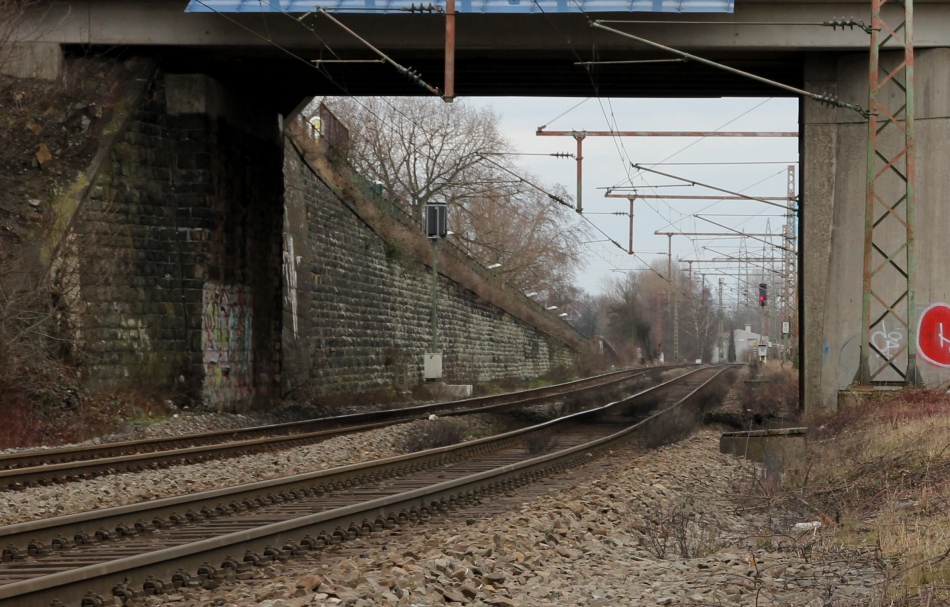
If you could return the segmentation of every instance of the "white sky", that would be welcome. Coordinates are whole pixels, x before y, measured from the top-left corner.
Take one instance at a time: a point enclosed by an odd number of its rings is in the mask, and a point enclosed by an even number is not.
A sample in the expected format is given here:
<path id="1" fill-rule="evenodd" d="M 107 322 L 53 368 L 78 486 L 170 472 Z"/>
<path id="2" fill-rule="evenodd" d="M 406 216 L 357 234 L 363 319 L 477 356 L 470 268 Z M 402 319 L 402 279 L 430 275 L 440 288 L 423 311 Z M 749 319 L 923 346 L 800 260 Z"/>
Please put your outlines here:
<path id="1" fill-rule="evenodd" d="M 748 131 L 798 131 L 798 99 L 784 98 L 660 99 L 590 99 L 558 120 L 553 119 L 582 100 L 577 98 L 469 98 L 467 102 L 476 106 L 491 105 L 501 116 L 502 129 L 519 152 L 544 153 L 577 151 L 572 137 L 536 137 L 536 127 L 546 124 L 548 130 L 555 130 Z M 654 164 L 676 153 L 668 162 L 778 162 L 774 164 L 655 166 L 658 170 L 753 196 L 787 196 L 787 164 L 798 164 L 798 138 L 637 138 L 587 137 L 584 141 L 583 205 L 585 213 L 629 211 L 627 199 L 605 199 L 603 187 L 628 184 L 626 158 L 639 164 Z M 665 262 L 667 236 L 654 235 L 654 231 L 722 232 L 728 231 L 691 216 L 696 212 L 735 230 L 781 233 L 784 217 L 727 217 L 714 214 L 783 214 L 782 209 L 751 201 L 640 200 L 635 203 L 634 252 L 649 261 L 662 252 Z M 592 293 L 599 292 L 605 278 L 618 275 L 611 270 L 641 267 L 643 262 L 626 254 L 630 220 L 625 216 L 589 214 L 591 220 L 625 248 L 623 252 L 610 242 L 585 245 L 586 268 L 577 274 L 577 285 Z M 574 160 L 540 156 L 524 156 L 512 158 L 520 166 L 539 176 L 545 184 L 561 183 L 572 196 L 576 191 L 576 165 Z M 714 242 L 674 236 L 673 253 L 683 259 L 723 257 L 702 247 L 707 246 L 734 257 L 739 251 L 739 239 L 718 239 Z M 715 191 L 689 186 L 680 188 L 639 189 L 640 194 L 716 195 Z M 678 182 L 653 174 L 631 172 L 636 186 L 654 186 Z M 746 238 L 751 257 L 763 257 L 764 243 Z M 718 283 L 718 277 L 708 277 L 707 285 Z M 701 264 L 694 264 L 694 276 L 700 272 Z M 736 285 L 735 279 L 727 279 L 727 284 Z"/>

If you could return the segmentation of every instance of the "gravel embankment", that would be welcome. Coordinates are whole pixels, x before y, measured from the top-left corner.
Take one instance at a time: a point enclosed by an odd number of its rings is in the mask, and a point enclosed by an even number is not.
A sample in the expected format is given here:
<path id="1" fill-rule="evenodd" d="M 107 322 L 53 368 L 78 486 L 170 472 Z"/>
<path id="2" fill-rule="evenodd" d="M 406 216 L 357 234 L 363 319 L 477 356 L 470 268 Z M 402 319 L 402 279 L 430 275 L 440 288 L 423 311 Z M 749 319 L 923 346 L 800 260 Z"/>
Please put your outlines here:
<path id="1" fill-rule="evenodd" d="M 496 510 L 480 520 L 465 516 L 485 516 L 483 508 L 411 527 L 384 532 L 309 557 L 273 566 L 211 591 L 191 589 L 148 599 L 142 604 L 197 607 L 412 606 L 467 605 L 503 607 L 569 606 L 616 607 L 631 605 L 785 606 L 870 605 L 880 581 L 874 567 L 849 555 L 822 553 L 823 531 L 795 531 L 794 520 L 775 521 L 766 513 L 752 511 L 737 497 L 749 493 L 754 473 L 747 463 L 718 453 L 718 433 L 705 429 L 685 442 L 640 455 L 627 451 L 571 473 L 574 485 L 530 498 L 509 498 L 508 511 L 500 511 L 506 498 L 494 499 Z"/>

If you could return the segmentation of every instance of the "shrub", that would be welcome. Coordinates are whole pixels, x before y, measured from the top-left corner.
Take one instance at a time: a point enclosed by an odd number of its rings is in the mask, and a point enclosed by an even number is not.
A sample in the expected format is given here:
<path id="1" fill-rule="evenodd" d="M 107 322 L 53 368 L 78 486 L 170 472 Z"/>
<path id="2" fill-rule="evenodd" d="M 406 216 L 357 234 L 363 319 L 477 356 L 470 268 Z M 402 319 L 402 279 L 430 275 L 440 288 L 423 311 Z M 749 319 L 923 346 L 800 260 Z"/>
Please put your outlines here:
<path id="1" fill-rule="evenodd" d="M 744 382 L 739 390 L 739 398 L 743 408 L 750 412 L 756 425 L 766 425 L 771 421 L 781 423 L 785 421 L 796 422 L 799 418 L 799 382 L 797 373 L 789 369 L 766 367 L 760 369 L 756 380 Z"/>
<path id="2" fill-rule="evenodd" d="M 640 545 L 658 558 L 663 559 L 671 554 L 684 559 L 706 556 L 715 550 L 716 528 L 707 519 L 687 486 L 681 498 L 674 501 L 666 501 L 659 507 L 648 513 L 642 523 L 633 527 L 638 537 Z"/>
<path id="3" fill-rule="evenodd" d="M 410 453 L 461 443 L 465 436 L 463 424 L 457 419 L 439 418 L 434 420 L 428 420 L 416 426 L 405 435 L 398 445 L 402 451 Z"/>

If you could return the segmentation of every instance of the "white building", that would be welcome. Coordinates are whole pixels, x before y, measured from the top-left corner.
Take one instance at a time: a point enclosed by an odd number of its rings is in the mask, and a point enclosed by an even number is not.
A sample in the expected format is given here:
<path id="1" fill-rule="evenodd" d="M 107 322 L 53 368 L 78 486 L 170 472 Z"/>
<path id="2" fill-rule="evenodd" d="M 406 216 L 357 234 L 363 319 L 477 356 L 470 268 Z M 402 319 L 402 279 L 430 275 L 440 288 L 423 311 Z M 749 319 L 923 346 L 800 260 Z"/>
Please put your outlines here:
<path id="1" fill-rule="evenodd" d="M 768 344 L 770 340 L 767 336 L 762 336 L 758 333 L 751 331 L 751 327 L 747 326 L 743 329 L 737 329 L 733 331 L 731 336 L 735 347 L 736 362 L 750 362 L 756 351 L 758 344 Z M 730 333 L 726 332 L 720 336 L 722 342 L 723 362 L 728 361 Z M 719 357 L 719 344 L 713 344 L 711 356 L 711 360 L 714 364 L 720 362 Z M 769 351 L 769 356 L 774 355 L 774 349 Z"/>

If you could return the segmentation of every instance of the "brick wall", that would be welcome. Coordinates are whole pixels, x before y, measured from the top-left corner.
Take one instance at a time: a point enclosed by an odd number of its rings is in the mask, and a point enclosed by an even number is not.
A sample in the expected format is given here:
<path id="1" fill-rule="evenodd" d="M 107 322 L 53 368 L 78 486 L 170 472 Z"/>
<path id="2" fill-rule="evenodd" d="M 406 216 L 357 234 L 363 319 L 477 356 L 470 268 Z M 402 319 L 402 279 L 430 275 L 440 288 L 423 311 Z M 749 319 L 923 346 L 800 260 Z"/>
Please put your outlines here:
<path id="1" fill-rule="evenodd" d="M 215 110 L 206 103 L 175 111 L 168 106 L 169 76 L 157 75 L 127 129 L 110 149 L 110 159 L 81 209 L 73 241 L 77 254 L 82 308 L 80 325 L 93 389 L 155 388 L 222 410 L 244 409 L 279 399 L 276 387 L 279 381 L 280 239 L 282 220 L 281 147 Z"/>
<path id="2" fill-rule="evenodd" d="M 429 348 L 431 267 L 415 261 L 388 242 L 300 156 L 289 142 L 285 147 L 285 259 L 284 340 L 283 391 L 297 398 L 411 385 L 422 381 L 422 356 Z M 475 383 L 510 377 L 531 378 L 573 361 L 576 351 L 441 275 L 438 288 L 439 330 L 446 383 Z"/>

